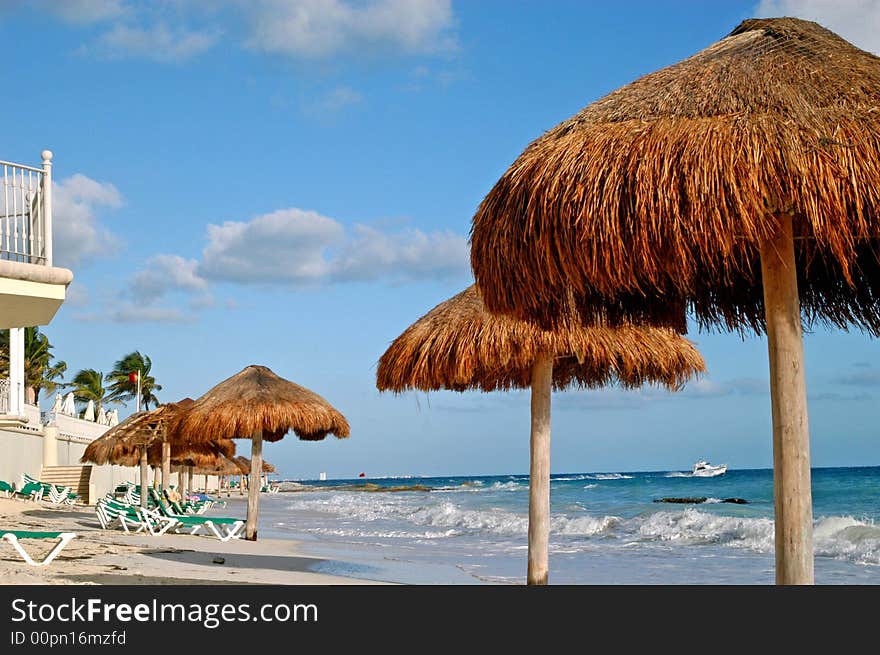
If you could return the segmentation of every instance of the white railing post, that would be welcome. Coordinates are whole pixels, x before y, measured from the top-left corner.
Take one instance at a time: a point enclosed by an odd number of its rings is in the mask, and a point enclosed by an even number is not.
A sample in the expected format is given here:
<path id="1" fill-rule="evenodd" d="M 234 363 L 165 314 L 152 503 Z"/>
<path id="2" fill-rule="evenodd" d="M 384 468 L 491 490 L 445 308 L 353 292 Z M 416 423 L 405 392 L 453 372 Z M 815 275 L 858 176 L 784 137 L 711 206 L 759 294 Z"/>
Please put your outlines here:
<path id="1" fill-rule="evenodd" d="M 9 401 L 8 414 L 18 416 L 23 415 L 24 411 L 24 328 L 9 328 Z"/>
<path id="2" fill-rule="evenodd" d="M 43 168 L 43 229 L 45 264 L 52 267 L 53 261 L 53 243 L 52 220 L 52 163 L 53 153 L 49 150 L 45 150 L 41 152 Z"/>

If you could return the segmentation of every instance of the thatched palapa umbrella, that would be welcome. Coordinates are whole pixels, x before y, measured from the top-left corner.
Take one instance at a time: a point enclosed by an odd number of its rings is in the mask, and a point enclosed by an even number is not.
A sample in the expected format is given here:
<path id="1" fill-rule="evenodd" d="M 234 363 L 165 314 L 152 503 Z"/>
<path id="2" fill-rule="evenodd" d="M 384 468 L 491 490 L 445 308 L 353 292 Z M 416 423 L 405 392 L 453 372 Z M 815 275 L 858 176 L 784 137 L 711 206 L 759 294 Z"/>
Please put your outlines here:
<path id="1" fill-rule="evenodd" d="M 686 60 L 648 75 L 591 104 L 531 143 L 485 198 L 472 221 L 472 267 L 488 309 L 554 325 L 571 292 L 581 312 L 605 311 L 657 323 L 677 322 L 688 304 L 700 324 L 767 333 L 772 397 L 777 583 L 813 583 L 809 440 L 801 320 L 880 332 L 880 60 L 815 23 L 789 18 L 746 20 L 726 37 Z"/>
<path id="2" fill-rule="evenodd" d="M 251 439 L 252 443 L 250 480 L 246 532 L 246 539 L 256 540 L 257 534 L 258 503 L 262 465 L 262 443 L 264 439 L 271 442 L 281 440 L 291 429 L 301 440 L 322 441 L 329 433 L 341 438 L 348 437 L 350 429 L 345 417 L 318 394 L 278 376 L 266 367 L 251 365 L 215 386 L 195 401 L 191 408 L 177 416 L 173 427 L 176 435 L 183 439 L 197 441 L 210 434 L 225 439 Z"/>
<path id="3" fill-rule="evenodd" d="M 191 444 L 176 439 L 169 431 L 169 419 L 192 404 L 193 400 L 186 398 L 177 403 L 169 403 L 152 410 L 133 414 L 89 444 L 81 457 L 80 462 L 92 462 L 99 465 L 114 464 L 125 466 L 140 466 L 141 507 L 147 507 L 147 490 L 148 466 L 163 467 L 163 485 L 167 485 L 170 475 L 170 462 L 185 458 L 189 453 L 206 454 L 221 452 L 233 457 L 235 450 L 233 442 L 222 443 L 216 440 L 205 440 Z"/>
<path id="4" fill-rule="evenodd" d="M 655 382 L 676 390 L 691 376 L 705 370 L 703 359 L 692 343 L 668 329 L 625 327 L 585 327 L 574 317 L 555 331 L 545 331 L 532 324 L 486 311 L 478 290 L 472 286 L 428 312 L 395 340 L 380 359 L 377 371 L 377 388 L 397 392 L 412 389 L 427 391 L 440 389 L 489 391 L 531 387 L 531 450 L 527 580 L 529 584 L 547 584 L 549 570 L 548 559 L 550 512 L 550 398 L 552 389 L 561 390 L 570 386 L 594 388 L 616 383 L 624 387 L 635 387 Z"/>
<path id="5" fill-rule="evenodd" d="M 239 455 L 234 458 L 235 463 L 238 465 L 239 469 L 238 473 L 239 475 L 239 495 L 243 494 L 241 482 L 242 476 L 249 476 L 251 472 L 251 460 L 243 456 Z M 264 459 L 262 462 L 262 469 L 261 473 L 266 474 L 276 472 L 276 467 Z"/>

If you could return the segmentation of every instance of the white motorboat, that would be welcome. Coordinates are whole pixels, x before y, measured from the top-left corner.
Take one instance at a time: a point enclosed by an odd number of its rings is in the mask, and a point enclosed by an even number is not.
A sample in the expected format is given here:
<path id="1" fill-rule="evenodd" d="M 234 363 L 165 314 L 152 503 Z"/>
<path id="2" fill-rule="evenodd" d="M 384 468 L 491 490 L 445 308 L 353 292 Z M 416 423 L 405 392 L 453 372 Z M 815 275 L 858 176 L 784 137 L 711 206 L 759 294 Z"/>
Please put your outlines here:
<path id="1" fill-rule="evenodd" d="M 713 466 L 709 462 L 701 460 L 695 463 L 691 474 L 696 477 L 713 477 L 725 474 L 727 470 L 727 465 L 725 464 L 717 466 Z"/>

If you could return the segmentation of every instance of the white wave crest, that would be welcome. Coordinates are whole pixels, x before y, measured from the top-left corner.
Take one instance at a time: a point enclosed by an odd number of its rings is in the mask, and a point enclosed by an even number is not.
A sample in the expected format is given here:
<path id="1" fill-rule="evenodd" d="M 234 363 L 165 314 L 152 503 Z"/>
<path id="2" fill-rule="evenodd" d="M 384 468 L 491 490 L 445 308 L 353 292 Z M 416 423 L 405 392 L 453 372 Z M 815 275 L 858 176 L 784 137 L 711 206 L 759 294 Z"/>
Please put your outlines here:
<path id="1" fill-rule="evenodd" d="M 667 472 L 664 477 L 669 478 L 688 478 L 693 477 L 692 473 L 678 472 Z"/>
<path id="2" fill-rule="evenodd" d="M 590 489 L 598 487 L 598 485 L 594 483 L 590 483 L 592 484 L 588 484 L 583 487 L 585 489 Z"/>
<path id="3" fill-rule="evenodd" d="M 632 479 L 634 476 L 617 473 L 600 473 L 596 474 L 588 475 L 583 479 L 604 480 L 611 480 Z"/>
<path id="4" fill-rule="evenodd" d="M 643 538 L 692 544 L 716 544 L 746 548 L 762 552 L 772 552 L 774 547 L 774 537 L 773 520 L 765 518 L 745 518 L 715 515 L 692 508 L 688 508 L 680 512 L 670 511 L 657 512 L 641 519 L 638 531 Z"/>
<path id="5" fill-rule="evenodd" d="M 880 564 L 880 527 L 871 522 L 862 521 L 850 516 L 835 516 L 820 519 L 814 526 L 814 551 L 816 555 L 830 557 L 867 564 Z"/>

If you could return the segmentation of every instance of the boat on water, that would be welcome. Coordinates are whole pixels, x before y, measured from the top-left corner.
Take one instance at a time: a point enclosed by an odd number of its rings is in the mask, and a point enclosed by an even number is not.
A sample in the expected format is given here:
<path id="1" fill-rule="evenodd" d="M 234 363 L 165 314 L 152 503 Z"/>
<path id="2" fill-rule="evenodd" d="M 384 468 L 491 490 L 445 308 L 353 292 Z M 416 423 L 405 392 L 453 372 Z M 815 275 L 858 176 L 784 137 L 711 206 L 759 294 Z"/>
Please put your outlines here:
<path id="1" fill-rule="evenodd" d="M 693 465 L 692 475 L 695 477 L 713 477 L 725 474 L 727 470 L 727 466 L 726 464 L 715 466 L 706 461 L 700 460 Z"/>

